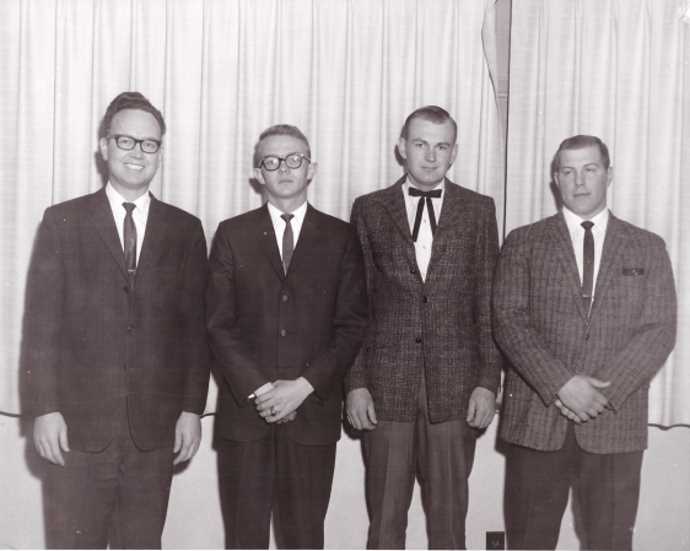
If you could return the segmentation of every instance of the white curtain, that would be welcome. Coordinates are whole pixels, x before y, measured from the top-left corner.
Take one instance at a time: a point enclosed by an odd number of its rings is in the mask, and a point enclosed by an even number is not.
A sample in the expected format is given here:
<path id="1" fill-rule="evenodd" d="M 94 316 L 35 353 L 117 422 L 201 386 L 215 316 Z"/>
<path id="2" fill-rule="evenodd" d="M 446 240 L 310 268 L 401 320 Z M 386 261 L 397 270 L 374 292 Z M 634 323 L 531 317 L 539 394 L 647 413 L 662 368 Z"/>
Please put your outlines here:
<path id="1" fill-rule="evenodd" d="M 345 219 L 355 196 L 389 185 L 402 173 L 394 158 L 394 147 L 405 116 L 419 105 L 434 103 L 447 108 L 459 123 L 460 154 L 449 176 L 457 182 L 494 197 L 502 217 L 503 192 L 501 147 L 494 94 L 480 36 L 487 8 L 492 8 L 494 0 L 1 0 L 0 5 L 0 198 L 0 305 L 0 412 L 18 412 L 18 371 L 25 277 L 36 227 L 46 206 L 98 189 L 101 184 L 95 165 L 98 124 L 107 104 L 120 90 L 137 89 L 163 110 L 169 130 L 165 137 L 163 165 L 151 188 L 157 196 L 201 217 L 209 241 L 219 221 L 260 205 L 261 199 L 249 184 L 253 146 L 261 130 L 274 123 L 287 122 L 300 126 L 310 139 L 319 170 L 308 196 L 316 207 Z M 216 406 L 212 397 L 206 407 Z"/>
<path id="2" fill-rule="evenodd" d="M 609 193 L 609 207 L 618 216 L 664 237 L 673 263 L 679 300 L 678 337 L 674 354 L 652 383 L 650 398 L 650 423 L 665 425 L 690 424 L 690 248 L 684 238 L 690 234 L 690 189 L 687 182 L 690 171 L 690 23 L 682 16 L 689 9 L 686 0 L 513 0 L 511 47 L 509 125 L 508 138 L 506 210 L 508 230 L 556 212 L 549 184 L 549 165 L 561 139 L 580 133 L 599 135 L 610 147 L 615 177 Z"/>

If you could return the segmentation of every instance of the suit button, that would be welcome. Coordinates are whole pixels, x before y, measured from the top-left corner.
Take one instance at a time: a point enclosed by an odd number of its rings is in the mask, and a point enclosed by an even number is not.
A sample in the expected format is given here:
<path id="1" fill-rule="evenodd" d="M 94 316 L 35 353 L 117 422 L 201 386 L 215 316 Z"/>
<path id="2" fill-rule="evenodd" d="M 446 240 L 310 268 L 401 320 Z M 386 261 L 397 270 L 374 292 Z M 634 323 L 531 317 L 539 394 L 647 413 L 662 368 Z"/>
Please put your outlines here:
<path id="1" fill-rule="evenodd" d="M 282 302 L 287 302 L 289 298 L 288 295 L 289 294 L 284 293 L 281 297 Z"/>
<path id="2" fill-rule="evenodd" d="M 130 291 L 130 289 L 128 285 L 124 285 L 122 288 L 122 289 L 127 295 Z"/>
<path id="3" fill-rule="evenodd" d="M 287 331 L 285 329 L 281 329 L 280 331 L 280 335 L 281 337 L 285 337 L 287 335 Z"/>
<path id="4" fill-rule="evenodd" d="M 586 333 L 585 336 L 585 341 L 588 341 L 590 336 L 589 333 Z"/>
<path id="5" fill-rule="evenodd" d="M 414 275 L 416 272 L 417 271 L 413 268 L 410 268 L 410 274 Z"/>
<path id="6" fill-rule="evenodd" d="M 415 342 L 418 344 L 422 343 L 422 338 L 423 337 L 419 336 L 415 338 Z"/>
<path id="7" fill-rule="evenodd" d="M 135 325 L 131 324 L 127 326 L 127 331 L 128 333 L 132 333 L 135 329 Z"/>
<path id="8" fill-rule="evenodd" d="M 428 298 L 425 294 L 422 299 L 423 303 L 427 303 L 428 302 Z"/>

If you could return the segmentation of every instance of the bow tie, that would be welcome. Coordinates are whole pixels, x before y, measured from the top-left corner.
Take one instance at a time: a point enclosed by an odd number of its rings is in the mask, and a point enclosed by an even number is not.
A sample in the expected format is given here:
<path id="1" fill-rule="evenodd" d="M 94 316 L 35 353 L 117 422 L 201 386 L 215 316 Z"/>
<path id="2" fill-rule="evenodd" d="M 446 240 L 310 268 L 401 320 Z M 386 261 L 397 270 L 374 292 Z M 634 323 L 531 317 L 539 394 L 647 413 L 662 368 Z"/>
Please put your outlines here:
<path id="1" fill-rule="evenodd" d="M 413 241 L 417 240 L 422 219 L 424 207 L 425 202 L 426 203 L 432 235 L 434 235 L 437 225 L 432 200 L 432 198 L 440 198 L 442 194 L 442 189 L 437 189 L 429 191 L 422 191 L 413 187 L 409 187 L 408 192 L 411 197 L 419 197 L 412 235 Z"/>

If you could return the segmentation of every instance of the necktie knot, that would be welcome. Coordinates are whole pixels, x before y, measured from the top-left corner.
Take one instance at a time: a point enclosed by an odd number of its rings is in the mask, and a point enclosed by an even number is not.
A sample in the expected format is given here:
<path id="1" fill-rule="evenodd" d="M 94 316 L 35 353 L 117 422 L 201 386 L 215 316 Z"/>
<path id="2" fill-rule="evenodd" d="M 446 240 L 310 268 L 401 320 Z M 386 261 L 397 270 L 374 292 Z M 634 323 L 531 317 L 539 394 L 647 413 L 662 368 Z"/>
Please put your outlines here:
<path id="1" fill-rule="evenodd" d="M 281 218 L 285 221 L 286 224 L 289 224 L 291 220 L 294 216 L 293 214 L 289 214 L 283 213 L 285 214 L 281 214 Z"/>
<path id="2" fill-rule="evenodd" d="M 442 193 L 442 189 L 436 189 L 428 191 L 423 191 L 411 186 L 408 189 L 408 194 L 412 197 L 419 197 L 416 214 L 413 227 L 412 236 L 413 241 L 417 241 L 422 221 L 424 206 L 426 204 L 431 232 L 433 237 L 437 226 L 436 218 L 432 201 L 432 198 L 440 198 Z"/>
<path id="3" fill-rule="evenodd" d="M 581 225 L 585 230 L 586 232 L 591 230 L 591 229 L 594 225 L 594 223 L 590 221 L 583 221 L 581 224 Z"/>
<path id="4" fill-rule="evenodd" d="M 122 205 L 125 209 L 128 215 L 131 215 L 133 210 L 136 208 L 136 204 L 129 202 L 123 202 Z"/>
<path id="5" fill-rule="evenodd" d="M 442 194 L 442 189 L 436 189 L 429 191 L 423 191 L 416 188 L 409 186 L 408 191 L 409 195 L 413 197 L 430 198 L 440 198 Z"/>

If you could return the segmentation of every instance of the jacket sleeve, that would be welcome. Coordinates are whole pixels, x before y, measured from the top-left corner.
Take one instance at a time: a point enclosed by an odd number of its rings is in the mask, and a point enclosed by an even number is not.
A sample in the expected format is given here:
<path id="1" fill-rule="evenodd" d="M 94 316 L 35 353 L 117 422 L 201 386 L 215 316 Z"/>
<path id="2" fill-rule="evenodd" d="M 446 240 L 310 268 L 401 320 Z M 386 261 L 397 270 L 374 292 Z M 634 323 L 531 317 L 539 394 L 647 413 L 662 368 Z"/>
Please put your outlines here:
<path id="1" fill-rule="evenodd" d="M 60 410 L 57 388 L 61 356 L 59 343 L 64 281 L 59 222 L 51 209 L 47 209 L 38 229 L 27 279 L 22 350 L 22 359 L 24 382 L 25 412 L 33 417 Z"/>
<path id="2" fill-rule="evenodd" d="M 476 242 L 478 264 L 477 269 L 478 285 L 477 304 L 479 335 L 479 346 L 481 361 L 481 370 L 478 385 L 496 393 L 500 384 L 500 379 L 502 364 L 502 356 L 493 337 L 492 316 L 492 291 L 494 274 L 498 257 L 498 235 L 494 201 L 489 199 L 488 206 L 484 211 L 481 220 Z"/>
<path id="3" fill-rule="evenodd" d="M 620 408 L 628 397 L 642 385 L 648 383 L 664 363 L 672 350 L 676 340 L 677 308 L 675 286 L 670 260 L 663 241 L 656 236 L 650 248 L 651 257 L 647 265 L 649 272 L 644 293 L 642 313 L 635 321 L 637 329 L 632 335 L 626 346 L 619 351 L 608 365 L 602 367 L 598 374 L 600 379 L 611 382 L 610 386 L 602 390 L 615 410 Z"/>
<path id="4" fill-rule="evenodd" d="M 336 301 L 335 316 L 333 320 L 333 337 L 329 347 L 319 352 L 310 362 L 302 374 L 314 388 L 316 395 L 324 401 L 336 386 L 341 393 L 343 378 L 359 351 L 366 327 L 367 311 L 367 301 L 364 269 L 361 248 L 354 230 L 350 230 L 341 261 Z"/>
<path id="5" fill-rule="evenodd" d="M 494 335 L 498 344 L 512 365 L 539 395 L 544 404 L 548 406 L 556 399 L 558 391 L 573 375 L 564 363 L 550 352 L 542 336 L 533 328 L 530 318 L 529 304 L 530 298 L 530 268 L 529 245 L 530 240 L 529 227 L 513 231 L 507 238 L 499 258 L 494 281 L 493 300 L 493 313 Z"/>
<path id="6" fill-rule="evenodd" d="M 183 271 L 183 285 L 180 300 L 182 311 L 182 334 L 185 344 L 182 348 L 186 357 L 184 363 L 186 370 L 183 404 L 183 410 L 199 414 L 203 413 L 208 390 L 209 370 L 209 353 L 205 319 L 204 296 L 208 278 L 208 264 L 206 252 L 206 243 L 201 223 L 197 220 L 191 234 Z"/>
<path id="7" fill-rule="evenodd" d="M 270 381 L 260 372 L 254 355 L 242 339 L 237 312 L 235 282 L 235 263 L 231 243 L 221 223 L 214 238 L 209 259 L 210 278 L 206 295 L 207 315 L 207 326 L 216 367 L 229 386 L 238 405 L 245 406 L 249 403 L 248 397 L 257 389 Z"/>

